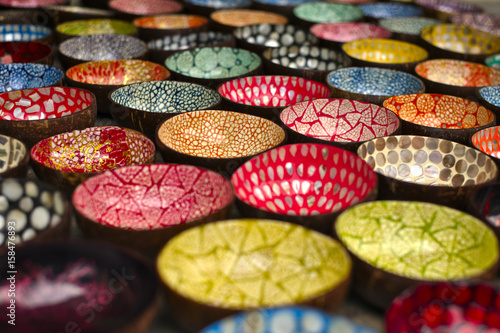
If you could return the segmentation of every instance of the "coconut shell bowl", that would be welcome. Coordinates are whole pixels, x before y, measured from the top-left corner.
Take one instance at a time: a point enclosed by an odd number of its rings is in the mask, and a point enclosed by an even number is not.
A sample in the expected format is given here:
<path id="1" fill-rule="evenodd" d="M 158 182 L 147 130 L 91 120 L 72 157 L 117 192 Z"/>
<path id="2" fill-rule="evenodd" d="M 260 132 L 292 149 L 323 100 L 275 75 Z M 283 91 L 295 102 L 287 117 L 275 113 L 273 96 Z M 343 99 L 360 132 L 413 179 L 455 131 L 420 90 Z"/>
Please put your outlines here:
<path id="1" fill-rule="evenodd" d="M 393 34 L 393 38 L 395 39 L 417 44 L 422 46 L 425 45 L 420 36 L 422 29 L 428 26 L 434 25 L 442 23 L 441 21 L 433 18 L 427 17 L 400 17 L 396 18 L 391 18 L 383 19 L 379 20 L 380 27 L 385 28 Z"/>
<path id="2" fill-rule="evenodd" d="M 23 63 L 37 63 L 41 64 L 52 65 L 53 61 L 53 50 L 51 46 L 44 43 L 33 41 L 27 42 L 0 42 L 0 64 Z"/>
<path id="3" fill-rule="evenodd" d="M 486 13 L 457 13 L 452 16 L 450 22 L 459 25 L 463 25 L 471 27 L 488 32 L 496 36 L 500 36 L 500 17 Z"/>
<path id="4" fill-rule="evenodd" d="M 315 24 L 320 23 L 332 23 L 353 22 L 363 20 L 363 14 L 362 10 L 355 6 L 348 4 L 328 2 L 313 2 L 311 3 L 306 3 L 296 6 L 293 11 L 295 20 L 302 26 L 309 29 Z"/>
<path id="5" fill-rule="evenodd" d="M 484 10 L 480 7 L 471 3 L 462 1 L 454 0 L 414 0 L 414 3 L 422 7 L 424 10 L 427 16 L 433 17 L 438 19 L 444 22 L 449 21 L 453 15 L 460 13 L 480 13 Z"/>
<path id="6" fill-rule="evenodd" d="M 471 140 L 472 146 L 484 153 L 492 157 L 493 161 L 498 165 L 496 166 L 500 168 L 500 148 L 498 145 L 500 137 L 499 134 L 500 126 L 493 126 L 478 131 L 472 135 Z"/>
<path id="7" fill-rule="evenodd" d="M 284 25 L 288 23 L 287 17 L 283 15 L 266 11 L 243 8 L 244 9 L 224 9 L 215 11 L 210 14 L 211 23 L 213 28 L 220 31 L 229 32 L 233 33 L 235 29 L 245 26 L 261 24 L 277 24 Z"/>
<path id="8" fill-rule="evenodd" d="M 495 113 L 496 117 L 500 117 L 500 84 L 495 86 L 489 86 L 478 88 L 476 91 L 476 96 L 479 100 L 481 104 L 485 106 L 490 110 Z"/>
<path id="9" fill-rule="evenodd" d="M 0 0 L 0 5 L 1 7 L 21 9 L 22 8 L 27 9 L 31 9 L 40 8 L 44 6 L 51 5 L 66 5 L 70 0 L 32 0 L 28 1 L 20 0 Z"/>
<path id="10" fill-rule="evenodd" d="M 198 13 L 205 16 L 209 16 L 213 12 L 218 10 L 233 9 L 244 9 L 248 8 L 252 6 L 252 0 L 185 0 L 184 5 L 187 11 L 191 13 Z"/>
<path id="11" fill-rule="evenodd" d="M 79 6 L 61 5 L 52 5 L 48 6 L 44 6 L 44 10 L 49 16 L 51 20 L 51 25 L 56 26 L 62 23 L 70 21 L 82 20 L 99 19 L 109 19 L 114 17 L 115 13 L 111 10 L 95 8 Z"/>
<path id="12" fill-rule="evenodd" d="M 128 166 L 111 170 L 88 179 L 77 187 L 73 194 L 73 201 L 79 226 L 86 235 L 131 247 L 147 253 L 156 252 L 171 238 L 183 230 L 209 222 L 226 218 L 232 206 L 234 199 L 233 189 L 229 181 L 217 173 L 198 167 L 179 164 L 152 164 L 139 166 Z"/>
<path id="13" fill-rule="evenodd" d="M 32 41 L 43 42 L 49 44 L 52 42 L 52 32 L 50 28 L 41 25 L 23 24 L 0 24 L 0 42 L 21 41 Z"/>
<path id="14" fill-rule="evenodd" d="M 459 210 L 431 203 L 408 201 L 374 201 L 355 206 L 342 213 L 335 222 L 334 231 L 336 235 L 352 256 L 354 265 L 353 276 L 353 288 L 358 295 L 379 309 L 387 309 L 393 300 L 406 289 L 427 282 L 462 282 L 471 283 L 491 279 L 495 276 L 499 259 L 498 240 L 494 232 L 480 220 Z M 399 331 L 392 332 L 420 332 L 418 331 Z"/>
<path id="15" fill-rule="evenodd" d="M 16 249 L 16 314 L 27 320 L 20 322 L 16 322 L 15 326 L 8 324 L 6 320 L 0 323 L 0 329 L 6 333 L 24 332 L 29 333 L 54 331 L 54 328 L 79 328 L 82 332 L 137 333 L 147 333 L 160 303 L 161 286 L 149 262 L 130 251 L 101 242 L 71 240 L 43 244 Z M 10 283 L 6 278 L 0 282 L 0 288 L 7 291 Z M 8 271 L 7 256 L 1 256 L 4 262 L 0 266 L 4 271 Z M 2 307 L 8 307 L 9 298 L 5 297 L 0 301 Z"/>
<path id="16" fill-rule="evenodd" d="M 59 43 L 71 38 L 78 36 L 94 35 L 101 34 L 117 34 L 138 36 L 138 30 L 132 23 L 125 21 L 114 19 L 92 19 L 88 20 L 76 20 L 62 23 L 56 26 L 56 36 Z"/>
<path id="17" fill-rule="evenodd" d="M 0 178 L 22 178 L 26 176 L 28 170 L 29 158 L 29 153 L 25 144 L 14 138 L 0 134 Z"/>
<path id="18" fill-rule="evenodd" d="M 276 148 L 261 154 L 243 164 L 231 177 L 231 181 L 235 189 L 237 206 L 244 216 L 263 218 L 269 218 L 289 221 L 326 234 L 331 234 L 333 222 L 340 212 L 353 205 L 366 201 L 375 200 L 377 193 L 377 176 L 370 166 L 354 154 L 344 149 L 324 144 L 305 143 L 288 145 Z"/>
<path id="19" fill-rule="evenodd" d="M 156 143 L 164 160 L 166 161 L 196 165 L 217 171 L 228 178 L 245 161 L 256 155 L 286 142 L 286 133 L 281 127 L 269 120 L 259 117 L 242 113 L 219 110 L 204 110 L 185 113 L 172 117 L 161 124 L 158 128 L 156 135 Z"/>
<path id="20" fill-rule="evenodd" d="M 13 64 L 6 64 L 0 65 L 0 92 L 5 92 L 15 90 L 20 90 L 32 88 L 37 88 L 62 85 L 64 74 L 60 69 L 47 65 L 32 63 L 17 63 Z"/>
<path id="21" fill-rule="evenodd" d="M 190 111 L 208 109 L 218 108 L 221 100 L 220 95 L 213 90 L 203 86 L 190 83 L 174 81 L 155 81 L 153 82 L 147 82 L 131 84 L 117 89 L 111 92 L 108 96 L 111 103 L 110 113 L 119 126 L 134 129 L 143 133 L 149 138 L 154 140 L 157 126 L 167 119 L 178 114 Z"/>
<path id="22" fill-rule="evenodd" d="M 95 125 L 97 110 L 95 96 L 88 91 L 76 88 L 58 87 L 41 88 L 29 89 L 0 93 L 0 132 L 6 135 L 17 138 L 27 145 L 29 149 L 38 142 L 53 135 L 66 132 L 68 128 L 75 129 L 83 129 Z"/>
<path id="23" fill-rule="evenodd" d="M 310 28 L 310 32 L 319 38 L 321 47 L 322 46 L 340 50 L 343 43 L 360 39 L 373 38 L 391 38 L 393 33 L 382 27 L 374 24 L 359 22 L 345 22 L 343 23 L 319 23 L 314 25 Z"/>
<path id="24" fill-rule="evenodd" d="M 408 73 L 389 69 L 373 67 L 349 67 L 332 71 L 328 76 L 326 81 L 332 92 L 333 97 L 362 101 L 373 104 L 382 105 L 385 100 L 390 97 L 399 95 L 419 93 L 423 93 L 425 89 L 423 82 L 416 77 Z"/>
<path id="25" fill-rule="evenodd" d="M 170 14 L 168 15 L 161 15 L 140 17 L 134 20 L 133 23 L 138 29 L 140 38 L 145 41 L 149 41 L 163 37 L 167 35 L 188 34 L 195 32 L 204 31 L 208 30 L 209 22 L 208 18 L 199 15 L 179 14 Z"/>
<path id="26" fill-rule="evenodd" d="M 142 16 L 161 15 L 172 14 L 181 12 L 183 10 L 183 6 L 181 2 L 170 0 L 156 0 L 145 2 L 141 0 L 111 0 L 108 4 L 109 8 L 113 10 L 119 18 L 126 20 L 132 20 Z"/>
<path id="27" fill-rule="evenodd" d="M 157 271 L 166 289 L 167 301 L 171 305 L 179 324 L 190 331 L 197 331 L 215 321 L 241 311 L 288 305 L 302 305 L 315 307 L 331 312 L 337 308 L 347 293 L 351 269 L 351 261 L 347 253 L 338 242 L 327 236 L 294 224 L 270 220 L 241 219 L 237 220 L 220 221 L 189 229 L 173 238 L 160 252 L 156 262 Z"/>
<path id="28" fill-rule="evenodd" d="M 375 21 L 383 19 L 391 18 L 412 17 L 417 17 L 423 15 L 423 9 L 417 5 L 405 3 L 397 2 L 380 2 L 378 3 L 373 3 L 361 4 L 357 7 L 362 10 L 365 17 L 370 21 Z"/>
<path id="29" fill-rule="evenodd" d="M 89 90 L 94 93 L 97 99 L 98 112 L 103 113 L 109 113 L 110 105 L 108 98 L 108 94 L 113 90 L 126 85 L 139 82 L 164 80 L 169 78 L 170 74 L 165 67 L 155 63 L 143 60 L 106 60 L 83 63 L 70 68 L 66 72 L 66 85 Z"/>
<path id="30" fill-rule="evenodd" d="M 485 63 L 488 66 L 500 70 L 500 53 L 498 54 L 492 55 L 486 58 Z"/>

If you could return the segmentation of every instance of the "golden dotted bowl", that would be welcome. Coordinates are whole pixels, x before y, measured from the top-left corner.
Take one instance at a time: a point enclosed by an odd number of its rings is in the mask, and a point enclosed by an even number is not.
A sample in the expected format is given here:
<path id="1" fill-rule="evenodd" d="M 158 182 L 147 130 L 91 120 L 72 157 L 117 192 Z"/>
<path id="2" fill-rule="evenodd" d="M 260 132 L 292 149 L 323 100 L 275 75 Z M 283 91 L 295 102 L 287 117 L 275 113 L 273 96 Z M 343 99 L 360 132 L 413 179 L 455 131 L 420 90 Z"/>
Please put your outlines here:
<path id="1" fill-rule="evenodd" d="M 239 27 L 247 26 L 251 25 L 268 23 L 271 24 L 281 24 L 283 25 L 288 23 L 288 19 L 283 15 L 270 12 L 250 9 L 224 9 L 222 10 L 217 10 L 210 14 L 210 18 L 214 26 L 215 30 L 219 30 L 227 32 L 232 32 Z"/>
<path id="2" fill-rule="evenodd" d="M 5 135 L 0 134 L 0 178 L 21 178 L 26 176 L 28 170 L 29 158 L 29 153 L 25 144 L 19 140 Z"/>
<path id="3" fill-rule="evenodd" d="M 131 23 L 126 21 L 113 19 L 91 19 L 87 20 L 80 20 L 65 22 L 56 26 L 56 36 L 59 43 L 76 36 L 80 36 L 102 34 L 119 34 L 137 36 L 138 32 L 137 28 Z"/>

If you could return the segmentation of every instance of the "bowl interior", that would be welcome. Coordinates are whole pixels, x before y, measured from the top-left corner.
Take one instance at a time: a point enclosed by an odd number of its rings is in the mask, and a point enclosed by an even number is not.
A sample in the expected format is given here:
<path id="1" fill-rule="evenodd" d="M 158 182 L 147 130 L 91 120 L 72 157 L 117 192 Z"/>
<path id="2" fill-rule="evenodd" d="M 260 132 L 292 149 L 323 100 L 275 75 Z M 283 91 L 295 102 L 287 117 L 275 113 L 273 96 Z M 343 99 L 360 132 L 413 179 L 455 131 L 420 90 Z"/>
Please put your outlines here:
<path id="1" fill-rule="evenodd" d="M 148 42 L 148 47 L 152 50 L 174 51 L 178 51 L 192 48 L 209 46 L 213 46 L 218 44 L 230 42 L 233 38 L 231 34 L 213 31 L 206 32 L 195 32 L 187 35 L 179 34 L 167 36 Z"/>
<path id="2" fill-rule="evenodd" d="M 44 58 L 49 57 L 52 53 L 52 47 L 46 44 L 31 41 L 29 42 L 0 42 L 0 64 L 23 63 L 29 63 L 38 61 Z"/>
<path id="3" fill-rule="evenodd" d="M 230 8 L 247 7 L 251 5 L 251 0 L 186 0 L 187 3 L 194 5 L 211 8 L 212 9 L 225 9 Z"/>
<path id="4" fill-rule="evenodd" d="M 362 39 L 343 44 L 342 48 L 348 55 L 356 59 L 371 62 L 393 64 L 399 64 L 422 61 L 428 57 L 428 52 L 421 47 L 410 43 L 388 39 Z"/>
<path id="5" fill-rule="evenodd" d="M 4 24 L 0 26 L 0 42 L 17 41 L 31 41 L 47 37 L 51 34 L 50 28 L 44 26 L 27 24 Z"/>
<path id="6" fill-rule="evenodd" d="M 96 223 L 115 228 L 134 230 L 150 230 L 164 228 L 191 222 L 197 219 L 203 218 L 229 205 L 233 200 L 233 194 L 231 184 L 222 176 L 214 172 L 193 166 L 177 164 L 151 164 L 153 165 L 131 166 L 111 170 L 88 179 L 78 186 L 73 195 L 73 204 L 78 213 Z"/>
<path id="7" fill-rule="evenodd" d="M 381 27 L 374 24 L 354 22 L 345 22 L 343 23 L 319 23 L 311 27 L 310 31 L 316 36 L 325 40 L 339 42 L 348 42 L 359 39 L 372 38 L 391 38 L 391 32 Z"/>
<path id="8" fill-rule="evenodd" d="M 0 135 L 0 176 L 5 172 L 17 167 L 22 163 L 26 156 L 28 152 L 26 146 L 22 142 L 17 139 L 4 135 Z"/>
<path id="9" fill-rule="evenodd" d="M 288 20 L 285 16 L 271 12 L 248 9 L 229 9 L 227 10 L 219 10 L 214 12 L 209 16 L 212 20 L 220 24 L 229 26 L 234 27 L 239 27 L 251 25 L 267 23 L 272 24 L 287 24 Z"/>
<path id="10" fill-rule="evenodd" d="M 486 58 L 485 62 L 487 66 L 500 70 L 500 54 L 494 54 L 496 55 L 492 55 Z"/>
<path id="11" fill-rule="evenodd" d="M 482 98 L 487 102 L 495 106 L 500 107 L 500 85 L 496 85 L 498 86 L 489 86 L 479 89 L 479 93 Z"/>
<path id="12" fill-rule="evenodd" d="M 197 27 L 208 24 L 208 19 L 204 17 L 196 15 L 174 14 L 170 15 L 162 15 L 143 17 L 133 20 L 134 25 L 141 28 L 158 29 L 164 29 L 168 30 L 177 29 L 185 29 Z"/>
<path id="13" fill-rule="evenodd" d="M 441 23 L 441 21 L 432 18 L 424 17 L 402 17 L 398 18 L 393 18 L 383 19 L 379 21 L 380 26 L 394 33 L 406 34 L 419 36 L 422 29 L 426 27 L 431 25 L 435 25 Z"/>
<path id="14" fill-rule="evenodd" d="M 110 19 L 90 19 L 88 20 L 80 20 L 64 22 L 56 27 L 56 30 L 60 33 L 73 36 L 79 36 L 99 34 L 132 34 L 136 32 L 137 28 L 129 22 L 120 20 Z"/>
<path id="15" fill-rule="evenodd" d="M 448 13 L 474 12 L 482 12 L 482 8 L 470 3 L 454 0 L 415 0 L 414 2 L 419 5 L 428 8 Z"/>
<path id="16" fill-rule="evenodd" d="M 5 92 L 14 90 L 18 90 L 51 86 L 56 84 L 64 77 L 64 73 L 58 68 L 46 65 L 33 63 L 18 63 L 14 64 L 8 64 L 0 65 L 0 92 Z"/>
<path id="17" fill-rule="evenodd" d="M 102 35 L 90 35 L 73 38 L 65 41 L 59 45 L 59 49 L 62 54 L 71 58 L 83 61 L 110 60 L 121 59 L 127 59 L 139 57 L 147 52 L 147 45 L 139 39 L 128 35 L 121 35 L 106 34 Z"/>
<path id="18" fill-rule="evenodd" d="M 350 22 L 360 20 L 363 16 L 362 10 L 355 6 L 348 4 L 325 2 L 313 2 L 299 5 L 295 7 L 293 12 L 296 17 L 302 20 L 313 23 L 331 23 Z"/>
<path id="19" fill-rule="evenodd" d="M 154 0 L 146 2 L 139 0 L 111 0 L 108 5 L 111 9 L 122 12 L 137 15 L 144 15 L 163 14 L 180 12 L 183 8 L 182 4 L 176 1 L 164 0 Z"/>
<path id="20" fill-rule="evenodd" d="M 456 13 L 451 18 L 451 23 L 458 24 L 468 26 L 481 30 L 489 32 L 497 36 L 500 36 L 500 18 L 494 15 L 486 13 Z"/>
<path id="21" fill-rule="evenodd" d="M 500 132 L 499 134 L 500 127 L 496 126 L 495 127 L 491 127 L 483 129 L 473 134 L 471 138 L 471 141 L 474 147 L 487 154 L 496 158 L 500 158 L 500 149 L 499 145 L 500 139 Z"/>
<path id="22" fill-rule="evenodd" d="M 243 40 L 248 43 L 269 47 L 275 47 L 297 45 L 313 44 L 317 42 L 317 38 L 303 29 L 291 24 L 273 24 L 265 23 L 263 24 L 251 25 L 238 28 L 234 31 L 234 36 L 238 39 Z"/>
<path id="23" fill-rule="evenodd" d="M 394 2 L 390 3 L 374 3 L 362 4 L 358 6 L 363 12 L 365 16 L 380 19 L 400 17 L 408 17 L 419 16 L 423 14 L 423 9 L 418 6 L 410 4 Z"/>

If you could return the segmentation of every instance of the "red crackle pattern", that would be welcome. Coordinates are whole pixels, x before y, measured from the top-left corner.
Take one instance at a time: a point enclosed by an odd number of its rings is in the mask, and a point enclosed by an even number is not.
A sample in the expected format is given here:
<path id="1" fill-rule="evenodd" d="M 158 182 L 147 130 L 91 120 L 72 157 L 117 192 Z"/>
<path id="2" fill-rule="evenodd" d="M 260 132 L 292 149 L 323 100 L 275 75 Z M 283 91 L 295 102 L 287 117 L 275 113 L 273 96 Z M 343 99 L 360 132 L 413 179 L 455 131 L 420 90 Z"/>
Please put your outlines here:
<path id="1" fill-rule="evenodd" d="M 471 332 L 496 333 L 500 332 L 500 292 L 489 285 L 482 284 L 474 285 L 457 285 L 446 283 L 421 284 L 412 291 L 407 291 L 394 300 L 386 315 L 386 323 L 387 333 L 402 333 L 425 332 L 433 333 L 448 332 Z"/>
<path id="2" fill-rule="evenodd" d="M 59 134 L 43 140 L 36 144 L 31 151 L 31 157 L 39 163 L 47 167 L 67 172 L 96 173 L 122 166 L 151 163 L 154 159 L 155 147 L 152 141 L 140 133 L 129 129 L 113 126 L 104 126 L 102 127 L 95 127 Z"/>
<path id="3" fill-rule="evenodd" d="M 328 141 L 341 142 L 358 142 L 370 140 L 379 137 L 387 136 L 392 134 L 399 128 L 400 124 L 398 116 L 394 113 L 383 107 L 373 104 L 363 102 L 344 99 L 318 99 L 295 104 L 283 110 L 280 116 L 281 121 L 288 127 L 299 134 Z"/>
<path id="4" fill-rule="evenodd" d="M 472 136 L 471 140 L 474 147 L 491 156 L 498 158 L 500 158 L 500 145 L 499 147 L 500 139 L 500 126 L 490 127 L 477 132 Z"/>
<path id="5" fill-rule="evenodd" d="M 115 10 L 133 14 L 138 15 L 150 15 L 159 14 L 176 13 L 182 11 L 183 7 L 182 4 L 176 1 L 162 0 L 148 0 L 147 2 L 143 0 L 111 0 L 108 5 L 111 8 Z"/>
<path id="6" fill-rule="evenodd" d="M 73 195 L 73 203 L 76 209 L 84 216 L 103 225 L 125 229 L 142 230 L 157 229 L 190 222 L 194 220 L 208 215 L 230 204 L 233 199 L 233 192 L 230 183 L 222 176 L 214 172 L 193 166 L 168 164 L 154 164 L 139 166 L 129 166 L 111 170 L 91 178 L 79 185 Z"/>
<path id="7" fill-rule="evenodd" d="M 371 38 L 390 38 L 393 34 L 386 29 L 374 24 L 350 22 L 345 22 L 341 23 L 324 23 L 316 24 L 310 28 L 311 33 L 320 38 L 331 41 L 344 42 L 350 42 L 358 39 Z"/>
<path id="8" fill-rule="evenodd" d="M 319 144 L 294 144 L 280 147 L 263 153 L 245 163 L 232 175 L 231 180 L 238 198 L 247 204 L 262 210 L 280 214 L 308 216 L 335 212 L 353 205 L 361 201 L 376 189 L 377 176 L 370 166 L 353 153 L 337 147 Z"/>
<path id="9" fill-rule="evenodd" d="M 59 87 L 48 87 L 44 88 L 28 89 L 7 92 L 0 94 L 0 119 L 7 120 L 36 120 L 58 118 L 73 114 L 83 110 L 90 106 L 94 101 L 92 94 L 87 91 L 75 88 Z"/>
<path id="10" fill-rule="evenodd" d="M 32 63 L 44 58 L 48 56 L 52 53 L 52 49 L 49 45 L 32 41 L 30 42 L 0 42 L 0 64 L 21 63 Z"/>
<path id="11" fill-rule="evenodd" d="M 330 94 L 329 88 L 325 85 L 312 80 L 297 77 L 283 76 L 252 76 L 233 80 L 224 83 L 219 87 L 218 92 L 224 97 L 229 99 L 234 102 L 248 105 L 274 107 L 284 107 L 302 101 L 319 98 L 327 98 Z"/>

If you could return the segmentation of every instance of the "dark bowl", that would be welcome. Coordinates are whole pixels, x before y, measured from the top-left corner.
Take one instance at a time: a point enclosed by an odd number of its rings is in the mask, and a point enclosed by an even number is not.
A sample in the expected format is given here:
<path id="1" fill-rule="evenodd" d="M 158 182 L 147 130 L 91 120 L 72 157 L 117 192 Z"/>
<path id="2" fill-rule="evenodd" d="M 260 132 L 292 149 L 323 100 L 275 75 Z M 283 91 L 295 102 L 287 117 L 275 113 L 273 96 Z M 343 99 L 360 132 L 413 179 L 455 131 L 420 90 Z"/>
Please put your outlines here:
<path id="1" fill-rule="evenodd" d="M 51 44 L 52 40 L 52 33 L 51 29 L 45 26 L 40 25 L 24 24 L 2 24 L 0 27 L 0 42 L 16 42 L 25 41 L 23 42 L 33 41 Z"/>
<path id="2" fill-rule="evenodd" d="M 156 144 L 164 160 L 174 163 L 182 163 L 200 166 L 209 169 L 214 170 L 228 178 L 244 162 L 256 155 L 280 145 L 286 142 L 286 134 L 284 130 L 272 121 L 259 117 L 237 112 L 218 110 L 204 110 L 189 112 L 177 115 L 163 122 L 156 131 Z"/>
<path id="3" fill-rule="evenodd" d="M 65 132 L 69 129 L 84 129 L 93 125 L 96 121 L 97 109 L 95 96 L 86 90 L 63 87 L 45 87 L 0 93 L 0 132 L 9 136 L 17 138 L 27 145 L 29 149 L 39 141 L 54 135 Z"/>
<path id="4" fill-rule="evenodd" d="M 71 38 L 82 36 L 94 35 L 115 34 L 134 36 L 138 37 L 138 29 L 130 22 L 116 19 L 102 18 L 96 19 L 78 20 L 61 23 L 56 26 L 56 37 L 59 44 Z"/>
<path id="5" fill-rule="evenodd" d="M 72 241 L 48 243 L 16 249 L 16 269 L 15 314 L 26 321 L 15 321 L 15 326 L 8 324 L 7 320 L 0 322 L 0 329 L 5 333 L 25 333 L 54 332 L 54 327 L 58 330 L 75 331 L 101 333 L 147 333 L 156 313 L 160 302 L 161 287 L 149 261 L 127 249 L 120 248 L 101 242 L 70 240 Z M 3 261 L 0 266 L 3 271 L 9 272 L 7 255 L 0 257 Z M 0 286 L 1 290 L 8 290 L 10 283 L 7 279 L 3 279 Z M 7 308 L 11 299 L 7 297 L 2 297 L 1 306 Z"/>
<path id="6" fill-rule="evenodd" d="M 53 5 L 63 5 L 67 4 L 71 0 L 0 0 L 0 8 L 4 7 L 7 8 L 31 9 L 36 8 L 40 8 L 44 6 Z"/>
<path id="7" fill-rule="evenodd" d="M 219 106 L 221 99 L 220 95 L 213 90 L 206 87 L 190 83 L 174 81 L 155 81 L 132 84 L 116 89 L 107 96 L 111 103 L 110 113 L 118 125 L 123 127 L 132 128 L 143 133 L 149 138 L 154 140 L 157 126 L 167 119 L 182 112 L 206 109 L 213 109 Z"/>
<path id="8" fill-rule="evenodd" d="M 403 72 L 389 69 L 373 67 L 349 67 L 347 68 L 339 69 L 331 72 L 327 77 L 326 81 L 332 92 L 331 96 L 334 97 L 360 101 L 380 105 L 388 98 L 392 96 L 408 94 L 421 93 L 425 92 L 425 87 L 422 81 L 413 75 Z"/>
<path id="9" fill-rule="evenodd" d="M 252 0 L 184 0 L 183 4 L 186 9 L 189 13 L 194 13 L 206 16 L 208 16 L 213 12 L 218 10 L 233 9 L 241 9 L 250 8 L 252 5 Z"/>
<path id="10" fill-rule="evenodd" d="M 488 32 L 496 36 L 500 36 L 500 17 L 486 13 L 473 13 L 467 12 L 465 13 L 458 13 L 453 15 L 450 20 L 452 24 L 463 25 L 471 27 Z"/>
<path id="11" fill-rule="evenodd" d="M 142 0 L 110 0 L 108 3 L 109 8 L 116 12 L 117 17 L 130 21 L 143 16 L 159 15 L 179 13 L 183 11 L 183 6 L 181 2 L 172 0 L 150 0 L 146 2 Z"/>
<path id="12" fill-rule="evenodd" d="M 461 211 L 431 203 L 408 201 L 376 201 L 358 205 L 347 210 L 336 220 L 334 230 L 336 235 L 352 256 L 354 264 L 353 277 L 353 288 L 359 296 L 378 308 L 386 310 L 394 299 L 406 289 L 427 282 L 475 282 L 494 278 L 498 264 L 498 240 L 493 232 L 480 220 Z M 416 330 L 404 331 L 395 330 L 390 332 L 429 332 Z"/>
<path id="13" fill-rule="evenodd" d="M 280 14 L 270 12 L 243 8 L 245 9 L 227 9 L 214 11 L 210 15 L 211 24 L 214 29 L 226 32 L 231 32 L 240 27 L 259 24 L 279 24 L 283 25 L 288 23 L 287 17 Z"/>
<path id="14" fill-rule="evenodd" d="M 493 112 L 494 112 L 497 118 L 500 118 L 500 82 L 499 85 L 493 86 L 489 86 L 477 88 L 476 92 L 476 96 L 481 104 L 483 105 Z"/>
<path id="15" fill-rule="evenodd" d="M 488 66 L 500 70 L 500 53 L 498 54 L 492 55 L 486 58 L 484 63 Z"/>
<path id="16" fill-rule="evenodd" d="M 321 23 L 315 24 L 310 28 L 310 32 L 319 38 L 321 47 L 322 46 L 340 50 L 343 43 L 360 39 L 373 38 L 392 38 L 392 33 L 384 28 L 374 24 L 358 22 L 345 22 L 343 23 Z"/>
<path id="17" fill-rule="evenodd" d="M 57 26 L 57 25 L 65 22 L 79 20 L 102 19 L 107 19 L 112 18 L 116 15 L 113 11 L 102 9 L 79 6 L 55 5 L 45 6 L 44 5 L 43 9 L 45 17 L 45 21 L 49 21 L 53 26 Z"/>
<path id="18" fill-rule="evenodd" d="M 320 23 L 332 23 L 353 22 L 363 20 L 363 12 L 356 6 L 348 4 L 328 2 L 313 2 L 311 3 L 307 3 L 296 6 L 293 11 L 295 20 L 302 26 L 308 29 L 315 24 Z"/>
<path id="19" fill-rule="evenodd" d="M 471 3 L 462 1 L 454 0 L 414 0 L 414 3 L 422 7 L 424 10 L 427 16 L 433 17 L 438 19 L 444 22 L 449 21 L 454 14 L 461 13 L 479 13 L 484 10 L 480 7 Z"/>
<path id="20" fill-rule="evenodd" d="M 0 178 L 22 178 L 26 176 L 28 171 L 29 157 L 29 153 L 25 144 L 15 138 L 0 134 Z"/>
<path id="21" fill-rule="evenodd" d="M 377 21 L 381 19 L 395 18 L 408 17 L 415 17 L 423 15 L 423 9 L 417 5 L 405 3 L 397 2 L 381 2 L 375 3 L 362 4 L 357 7 L 362 10 L 365 17 L 369 20 L 373 21 Z"/>
<path id="22" fill-rule="evenodd" d="M 208 170 L 193 166 L 178 164 L 151 164 L 153 165 L 129 166 L 115 169 L 93 177 L 80 184 L 73 193 L 73 201 L 79 226 L 86 235 L 137 249 L 146 252 L 156 252 L 170 239 L 182 231 L 195 226 L 226 218 L 233 204 L 234 198 L 233 189 L 229 181 L 220 175 Z"/>
<path id="23" fill-rule="evenodd" d="M 489 184 L 479 187 L 474 191 L 473 191 L 468 200 L 467 211 L 485 222 L 494 232 L 500 239 L 500 212 L 499 208 L 500 190 L 500 183 Z"/>
<path id="24" fill-rule="evenodd" d="M 219 86 L 217 90 L 222 97 L 222 103 L 221 108 L 226 109 L 233 110 L 269 119 L 275 122 L 279 122 L 279 113 L 289 105 L 307 100 L 321 98 L 326 98 L 330 96 L 330 91 L 327 86 L 321 83 L 303 78 L 287 76 L 249 76 L 244 78 L 228 81 Z"/>
<path id="25" fill-rule="evenodd" d="M 2 9 L 0 17 L 0 24 L 26 24 L 43 25 L 50 21 L 43 9 L 37 8 L 26 8 L 24 9 Z"/>
<path id="26" fill-rule="evenodd" d="M 156 262 L 157 271 L 166 289 L 167 300 L 171 307 L 175 319 L 185 328 L 193 332 L 198 332 L 204 327 L 222 318 L 242 311 L 287 305 L 297 305 L 312 306 L 330 312 L 335 311 L 347 294 L 352 266 L 348 255 L 338 242 L 327 236 L 297 225 L 278 221 L 265 220 L 242 219 L 221 221 L 189 229 L 172 239 L 161 251 Z M 285 319 L 285 325 L 276 327 L 278 332 L 290 332 L 290 321 Z M 250 329 L 256 330 L 255 326 Z"/>
<path id="27" fill-rule="evenodd" d="M 393 18 L 383 19 L 379 20 L 380 27 L 384 28 L 391 32 L 394 39 L 400 40 L 416 44 L 421 46 L 425 45 L 423 41 L 420 37 L 421 30 L 425 27 L 442 23 L 442 21 L 433 18 L 425 17 L 404 17 L 400 18 Z"/>
<path id="28" fill-rule="evenodd" d="M 31 41 L 29 42 L 0 42 L 0 64 L 23 63 L 37 63 L 41 64 L 52 65 L 53 61 L 53 50 L 51 46 L 40 42 Z"/>
<path id="29" fill-rule="evenodd" d="M 327 234 L 331 234 L 332 226 L 335 219 L 342 211 L 361 202 L 375 200 L 377 193 L 377 176 L 370 166 L 354 154 L 346 150 L 326 144 L 305 143 L 288 145 L 270 150 L 255 157 L 243 164 L 231 177 L 231 181 L 235 189 L 237 206 L 244 216 L 288 221 Z"/>
<path id="30" fill-rule="evenodd" d="M 32 63 L 16 63 L 14 64 L 6 64 L 0 65 L 0 92 L 33 88 L 37 88 L 53 86 L 61 86 L 65 74 L 58 68 L 47 65 Z"/>
<path id="31" fill-rule="evenodd" d="M 195 32 L 206 31 L 208 30 L 209 22 L 208 18 L 199 15 L 177 14 L 169 14 L 167 15 L 143 16 L 134 20 L 133 23 L 139 30 L 139 35 L 141 39 L 147 42 L 153 40 L 161 38 L 168 35 L 189 34 Z"/>

